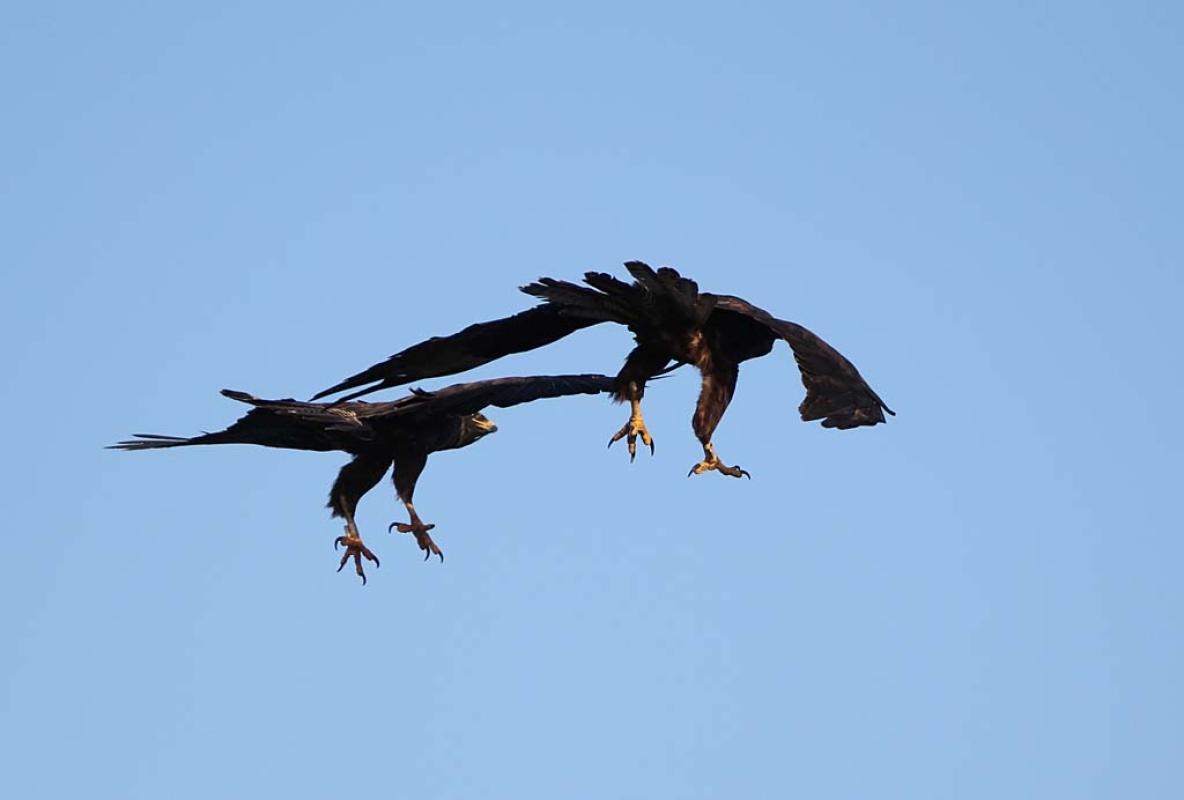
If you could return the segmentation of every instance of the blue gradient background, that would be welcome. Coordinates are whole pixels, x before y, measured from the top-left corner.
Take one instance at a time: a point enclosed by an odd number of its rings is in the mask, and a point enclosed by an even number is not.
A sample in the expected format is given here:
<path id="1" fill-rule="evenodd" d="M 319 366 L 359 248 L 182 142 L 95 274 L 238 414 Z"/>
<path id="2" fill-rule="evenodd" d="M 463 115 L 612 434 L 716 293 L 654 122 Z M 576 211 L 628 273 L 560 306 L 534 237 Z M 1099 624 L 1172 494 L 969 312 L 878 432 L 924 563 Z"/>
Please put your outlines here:
<path id="1" fill-rule="evenodd" d="M 0 27 L 0 238 L 7 551 L 0 588 L 0 794 L 10 798 L 417 797 L 1171 798 L 1184 796 L 1180 531 L 1182 64 L 1184 15 L 1177 4 L 686 4 L 405 4 L 44 4 L 6 7 Z M 700 454 L 689 426 L 698 381 L 686 370 L 652 388 L 645 409 L 659 449 L 634 463 L 603 445 L 627 414 L 599 397 L 548 402 L 491 413 L 501 431 L 468 450 L 433 457 L 415 499 L 449 559 L 423 565 L 411 539 L 384 533 L 400 512 L 386 481 L 362 502 L 359 525 L 384 562 L 364 589 L 335 563 L 324 496 L 343 457 L 234 447 L 124 455 L 101 447 L 136 431 L 185 434 L 223 427 L 241 412 L 218 388 L 302 398 L 416 340 L 530 306 L 514 288 L 543 274 L 571 278 L 634 258 L 678 267 L 708 290 L 737 294 L 815 330 L 847 354 L 899 415 L 886 426 L 842 433 L 797 422 L 801 387 L 787 348 L 743 367 L 739 392 L 716 438 L 722 457 L 753 472 L 751 483 L 684 475 Z M 604 328 L 489 366 L 475 376 L 617 369 L 631 342 L 625 329 Z"/>

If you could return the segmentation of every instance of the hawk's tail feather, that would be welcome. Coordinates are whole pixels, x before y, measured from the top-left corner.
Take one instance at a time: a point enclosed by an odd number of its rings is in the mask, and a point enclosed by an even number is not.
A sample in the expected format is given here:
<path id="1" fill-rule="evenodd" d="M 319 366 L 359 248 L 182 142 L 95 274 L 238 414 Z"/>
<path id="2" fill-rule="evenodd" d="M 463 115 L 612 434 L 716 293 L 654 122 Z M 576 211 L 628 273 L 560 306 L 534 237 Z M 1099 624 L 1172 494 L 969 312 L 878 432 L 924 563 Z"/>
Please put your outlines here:
<path id="1" fill-rule="evenodd" d="M 204 434 L 200 436 L 188 438 L 162 435 L 158 434 L 133 434 L 135 438 L 121 441 L 105 448 L 130 451 L 167 448 L 193 445 L 218 443 L 228 440 L 220 438 L 220 434 Z"/>

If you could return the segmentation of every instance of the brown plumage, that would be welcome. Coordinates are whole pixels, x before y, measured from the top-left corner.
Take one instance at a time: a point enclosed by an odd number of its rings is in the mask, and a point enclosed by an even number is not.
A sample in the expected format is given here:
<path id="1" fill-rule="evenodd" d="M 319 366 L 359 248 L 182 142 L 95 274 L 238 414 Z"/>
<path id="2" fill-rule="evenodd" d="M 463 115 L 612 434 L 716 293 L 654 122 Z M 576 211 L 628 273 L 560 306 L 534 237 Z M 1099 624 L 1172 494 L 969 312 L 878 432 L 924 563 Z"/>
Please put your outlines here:
<path id="1" fill-rule="evenodd" d="M 422 523 L 412 503 L 414 489 L 431 453 L 468 446 L 498 428 L 479 412 L 487 406 L 508 407 L 538 399 L 612 391 L 613 379 L 603 375 L 563 375 L 501 378 L 454 385 L 431 392 L 418 391 L 393 402 L 312 403 L 293 400 L 263 400 L 242 392 L 223 390 L 225 396 L 255 407 L 223 431 L 187 438 L 139 434 L 137 438 L 120 442 L 111 449 L 140 450 L 199 445 L 238 443 L 312 451 L 343 451 L 354 456 L 340 471 L 332 487 L 328 504 L 334 516 L 346 518 L 345 534 L 334 541 L 346 548 L 338 570 L 352 557 L 357 574 L 366 582 L 361 562 L 364 557 L 378 566 L 378 560 L 362 541 L 353 518 L 360 498 L 376 485 L 393 463 L 394 490 L 409 512 L 410 523 L 391 523 L 401 532 L 414 534 L 426 557 L 443 554 L 427 533 L 435 526 Z"/>
<path id="2" fill-rule="evenodd" d="M 504 319 L 472 325 L 458 333 L 421 342 L 319 393 L 314 399 L 363 386 L 345 400 L 426 377 L 453 374 L 509 354 L 537 348 L 585 327 L 608 321 L 626 325 L 637 341 L 613 383 L 614 399 L 631 402 L 631 417 L 609 443 L 625 438 L 632 460 L 638 438 L 654 449 L 639 408 L 648 379 L 683 364 L 694 364 L 702 375 L 702 386 L 692 425 L 704 449 L 704 460 L 692 467 L 692 475 L 712 470 L 736 477 L 749 474 L 737 467 L 724 465 L 715 454 L 711 438 L 735 391 L 740 362 L 769 353 L 778 338 L 787 342 L 794 354 L 807 394 L 798 409 L 804 421 L 821 420 L 824 427 L 846 429 L 885 422 L 884 412 L 893 414 L 849 360 L 815 334 L 798 324 L 779 319 L 738 297 L 700 292 L 696 283 L 670 268 L 653 269 L 635 260 L 625 265 L 634 279 L 630 284 L 605 273 L 585 273 L 585 286 L 545 277 L 521 290 L 543 300 L 544 304 Z"/>

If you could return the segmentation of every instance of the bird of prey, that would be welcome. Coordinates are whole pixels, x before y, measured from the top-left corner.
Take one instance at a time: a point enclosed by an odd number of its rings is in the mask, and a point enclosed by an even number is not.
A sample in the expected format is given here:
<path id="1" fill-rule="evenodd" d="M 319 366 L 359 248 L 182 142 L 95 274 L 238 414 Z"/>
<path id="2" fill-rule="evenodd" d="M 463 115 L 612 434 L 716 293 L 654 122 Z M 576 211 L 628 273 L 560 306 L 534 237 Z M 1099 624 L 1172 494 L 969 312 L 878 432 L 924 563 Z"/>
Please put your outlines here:
<path id="1" fill-rule="evenodd" d="M 713 470 L 732 477 L 751 477 L 746 470 L 721 462 L 711 439 L 735 391 L 740 362 L 768 354 L 778 339 L 786 340 L 794 355 L 807 393 L 798 410 L 804 421 L 822 420 L 823 427 L 845 429 L 885 422 L 884 412 L 895 414 L 870 387 L 852 363 L 817 335 L 800 325 L 780 319 L 738 297 L 701 292 L 696 283 L 668 267 L 655 270 L 639 261 L 624 264 L 634 279 L 630 284 L 605 273 L 587 272 L 582 285 L 545 277 L 520 289 L 544 301 L 541 305 L 507 318 L 472 325 L 454 334 L 420 342 L 314 396 L 313 400 L 362 386 L 342 401 L 426 377 L 455 374 L 506 355 L 542 347 L 582 328 L 608 321 L 626 325 L 637 341 L 614 381 L 613 400 L 631 403 L 630 418 L 609 440 L 609 445 L 625 437 L 631 461 L 635 457 L 638 438 L 654 452 L 653 440 L 645 425 L 640 406 L 647 380 L 685 364 L 692 364 L 701 372 L 702 386 L 693 418 L 693 429 L 703 448 L 704 458 L 690 469 L 689 476 Z"/>
<path id="2" fill-rule="evenodd" d="M 333 516 L 346 519 L 345 534 L 336 538 L 334 545 L 346 547 L 337 571 L 352 557 L 357 575 L 365 582 L 362 558 L 379 565 L 379 560 L 363 542 L 353 518 L 359 499 L 379 482 L 393 462 L 394 489 L 409 513 L 410 523 L 391 523 L 402 533 L 413 533 L 426 559 L 433 555 L 444 556 L 427 532 L 436 526 L 422 522 L 412 503 L 415 486 L 431 452 L 466 447 L 498 428 L 479 411 L 488 406 L 508 407 L 539 399 L 612 391 L 613 379 L 605 375 L 584 374 L 501 378 L 454 385 L 431 392 L 417 390 L 393 402 L 312 403 L 293 400 L 264 400 L 239 391 L 222 390 L 224 396 L 254 406 L 250 411 L 223 431 L 188 438 L 141 434 L 110 447 L 122 450 L 140 450 L 214 444 L 238 443 L 312 451 L 344 451 L 354 457 L 340 471 L 332 487 L 328 504 Z"/>

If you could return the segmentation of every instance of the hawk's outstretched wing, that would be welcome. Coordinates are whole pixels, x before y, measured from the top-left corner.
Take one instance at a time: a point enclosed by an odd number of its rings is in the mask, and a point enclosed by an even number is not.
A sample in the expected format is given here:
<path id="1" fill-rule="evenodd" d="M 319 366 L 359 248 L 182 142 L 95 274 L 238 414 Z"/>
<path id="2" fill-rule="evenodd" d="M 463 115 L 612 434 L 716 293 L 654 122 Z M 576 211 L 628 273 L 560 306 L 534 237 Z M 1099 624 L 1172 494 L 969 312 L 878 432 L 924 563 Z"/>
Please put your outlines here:
<path id="1" fill-rule="evenodd" d="M 576 331 L 602 321 L 564 315 L 556 305 L 544 304 L 503 319 L 473 324 L 452 335 L 432 338 L 414 345 L 316 394 L 313 400 L 358 387 L 365 387 L 337 401 L 344 402 L 381 389 L 403 385 L 415 381 L 459 373 L 511 354 L 528 351 L 547 345 Z"/>
<path id="2" fill-rule="evenodd" d="M 537 400 L 579 394 L 594 394 L 612 391 L 615 379 L 609 376 L 596 374 L 506 377 L 453 385 L 431 392 L 419 392 L 396 403 L 382 405 L 398 406 L 381 416 L 390 416 L 410 413 L 451 414 L 474 414 L 489 406 L 504 408 Z"/>
<path id="3" fill-rule="evenodd" d="M 739 314 L 761 323 L 790 345 L 799 368 L 807 395 L 798 408 L 804 421 L 822 420 L 823 427 L 845 429 L 885 422 L 884 412 L 895 415 L 866 382 L 852 363 L 825 341 L 801 325 L 776 318 L 767 312 L 737 297 L 717 294 L 714 313 L 729 312 Z"/>

